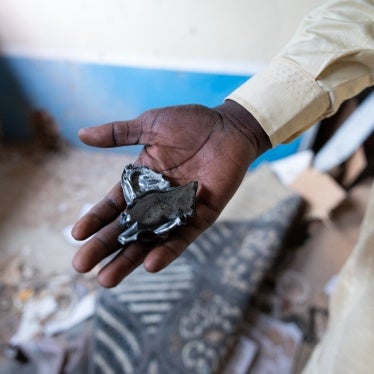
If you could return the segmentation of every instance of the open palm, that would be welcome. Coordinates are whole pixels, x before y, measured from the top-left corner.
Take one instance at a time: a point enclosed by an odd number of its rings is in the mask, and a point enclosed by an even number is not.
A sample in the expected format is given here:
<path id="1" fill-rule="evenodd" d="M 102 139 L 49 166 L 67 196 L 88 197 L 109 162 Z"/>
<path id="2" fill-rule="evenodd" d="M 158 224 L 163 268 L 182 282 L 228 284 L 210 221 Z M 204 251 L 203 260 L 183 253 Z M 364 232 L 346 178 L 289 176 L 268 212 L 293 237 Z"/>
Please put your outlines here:
<path id="1" fill-rule="evenodd" d="M 233 116 L 217 108 L 213 109 L 198 105 L 185 105 L 152 110 L 144 113 L 134 120 L 110 123 L 100 126 L 82 129 L 79 134 L 82 141 L 87 144 L 99 147 L 115 147 L 138 144 L 145 145 L 136 162 L 163 174 L 173 186 L 180 185 L 196 180 L 199 184 L 196 199 L 196 211 L 194 217 L 188 221 L 187 225 L 178 228 L 171 233 L 166 241 L 156 245 L 133 243 L 122 250 L 100 270 L 98 277 L 100 284 L 106 287 L 113 287 L 144 261 L 145 269 L 151 272 L 159 271 L 175 260 L 194 239 L 214 222 L 239 186 L 249 165 L 259 154 L 258 144 L 248 124 L 244 125 Z M 117 237 L 121 231 L 118 215 L 126 208 L 120 185 L 118 182 L 106 196 L 75 224 L 72 234 L 78 241 L 93 236 L 78 250 L 72 263 L 78 272 L 87 272 L 97 264 L 120 249 Z"/>

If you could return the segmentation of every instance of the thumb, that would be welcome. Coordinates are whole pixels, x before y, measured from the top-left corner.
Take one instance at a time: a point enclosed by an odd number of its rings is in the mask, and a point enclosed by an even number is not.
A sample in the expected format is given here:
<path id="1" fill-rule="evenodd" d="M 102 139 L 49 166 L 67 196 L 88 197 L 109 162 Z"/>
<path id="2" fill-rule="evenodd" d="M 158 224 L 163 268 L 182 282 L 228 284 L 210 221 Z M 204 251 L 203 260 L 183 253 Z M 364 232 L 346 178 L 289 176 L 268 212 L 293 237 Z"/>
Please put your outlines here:
<path id="1" fill-rule="evenodd" d="M 110 147 L 117 147 L 125 145 L 147 144 L 148 135 L 146 137 L 143 131 L 142 121 L 138 119 L 128 121 L 118 121 L 92 127 L 83 128 L 79 130 L 78 135 L 82 142 L 88 145 L 105 148 Z"/>

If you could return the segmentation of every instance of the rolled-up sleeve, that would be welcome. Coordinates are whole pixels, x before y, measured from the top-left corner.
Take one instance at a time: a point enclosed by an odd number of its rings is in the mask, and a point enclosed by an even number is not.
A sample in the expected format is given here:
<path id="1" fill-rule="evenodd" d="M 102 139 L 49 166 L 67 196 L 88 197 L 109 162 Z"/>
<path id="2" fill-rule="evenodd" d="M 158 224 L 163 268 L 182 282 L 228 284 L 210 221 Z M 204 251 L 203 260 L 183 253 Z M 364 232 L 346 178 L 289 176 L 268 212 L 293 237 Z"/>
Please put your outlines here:
<path id="1" fill-rule="evenodd" d="M 229 95 L 227 99 L 233 100 L 245 107 L 258 121 L 269 137 L 273 146 L 291 140 L 318 121 L 335 113 L 343 101 L 356 95 L 367 87 L 374 84 L 374 0 L 337 0 L 328 2 L 305 17 L 294 36 L 279 55 L 275 57 L 267 68 L 250 79 Z"/>

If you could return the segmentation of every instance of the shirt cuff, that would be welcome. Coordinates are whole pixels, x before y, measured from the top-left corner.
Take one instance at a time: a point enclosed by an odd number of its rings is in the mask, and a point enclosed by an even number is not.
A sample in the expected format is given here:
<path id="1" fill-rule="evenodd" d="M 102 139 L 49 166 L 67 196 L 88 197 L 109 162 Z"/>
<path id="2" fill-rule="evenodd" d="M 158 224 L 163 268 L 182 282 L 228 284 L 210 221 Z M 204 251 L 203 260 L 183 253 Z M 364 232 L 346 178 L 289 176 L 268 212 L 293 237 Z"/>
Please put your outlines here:
<path id="1" fill-rule="evenodd" d="M 318 84 L 314 78 L 295 63 L 282 57 L 277 57 L 271 62 L 270 66 L 250 79 L 232 93 L 226 98 L 235 101 L 246 108 L 257 120 L 269 137 L 273 146 L 290 141 L 325 116 L 329 110 L 330 104 L 329 95 Z"/>

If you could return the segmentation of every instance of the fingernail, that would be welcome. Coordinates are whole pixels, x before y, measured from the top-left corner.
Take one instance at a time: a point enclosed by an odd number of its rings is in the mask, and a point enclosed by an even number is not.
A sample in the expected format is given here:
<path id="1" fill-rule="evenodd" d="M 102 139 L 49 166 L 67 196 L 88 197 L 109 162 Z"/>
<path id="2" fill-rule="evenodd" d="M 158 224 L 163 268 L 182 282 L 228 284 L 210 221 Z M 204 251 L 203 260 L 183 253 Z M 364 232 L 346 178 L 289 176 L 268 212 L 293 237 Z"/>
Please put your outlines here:
<path id="1" fill-rule="evenodd" d="M 78 136 L 85 135 L 83 134 L 87 132 L 87 128 L 81 128 L 78 132 Z"/>

